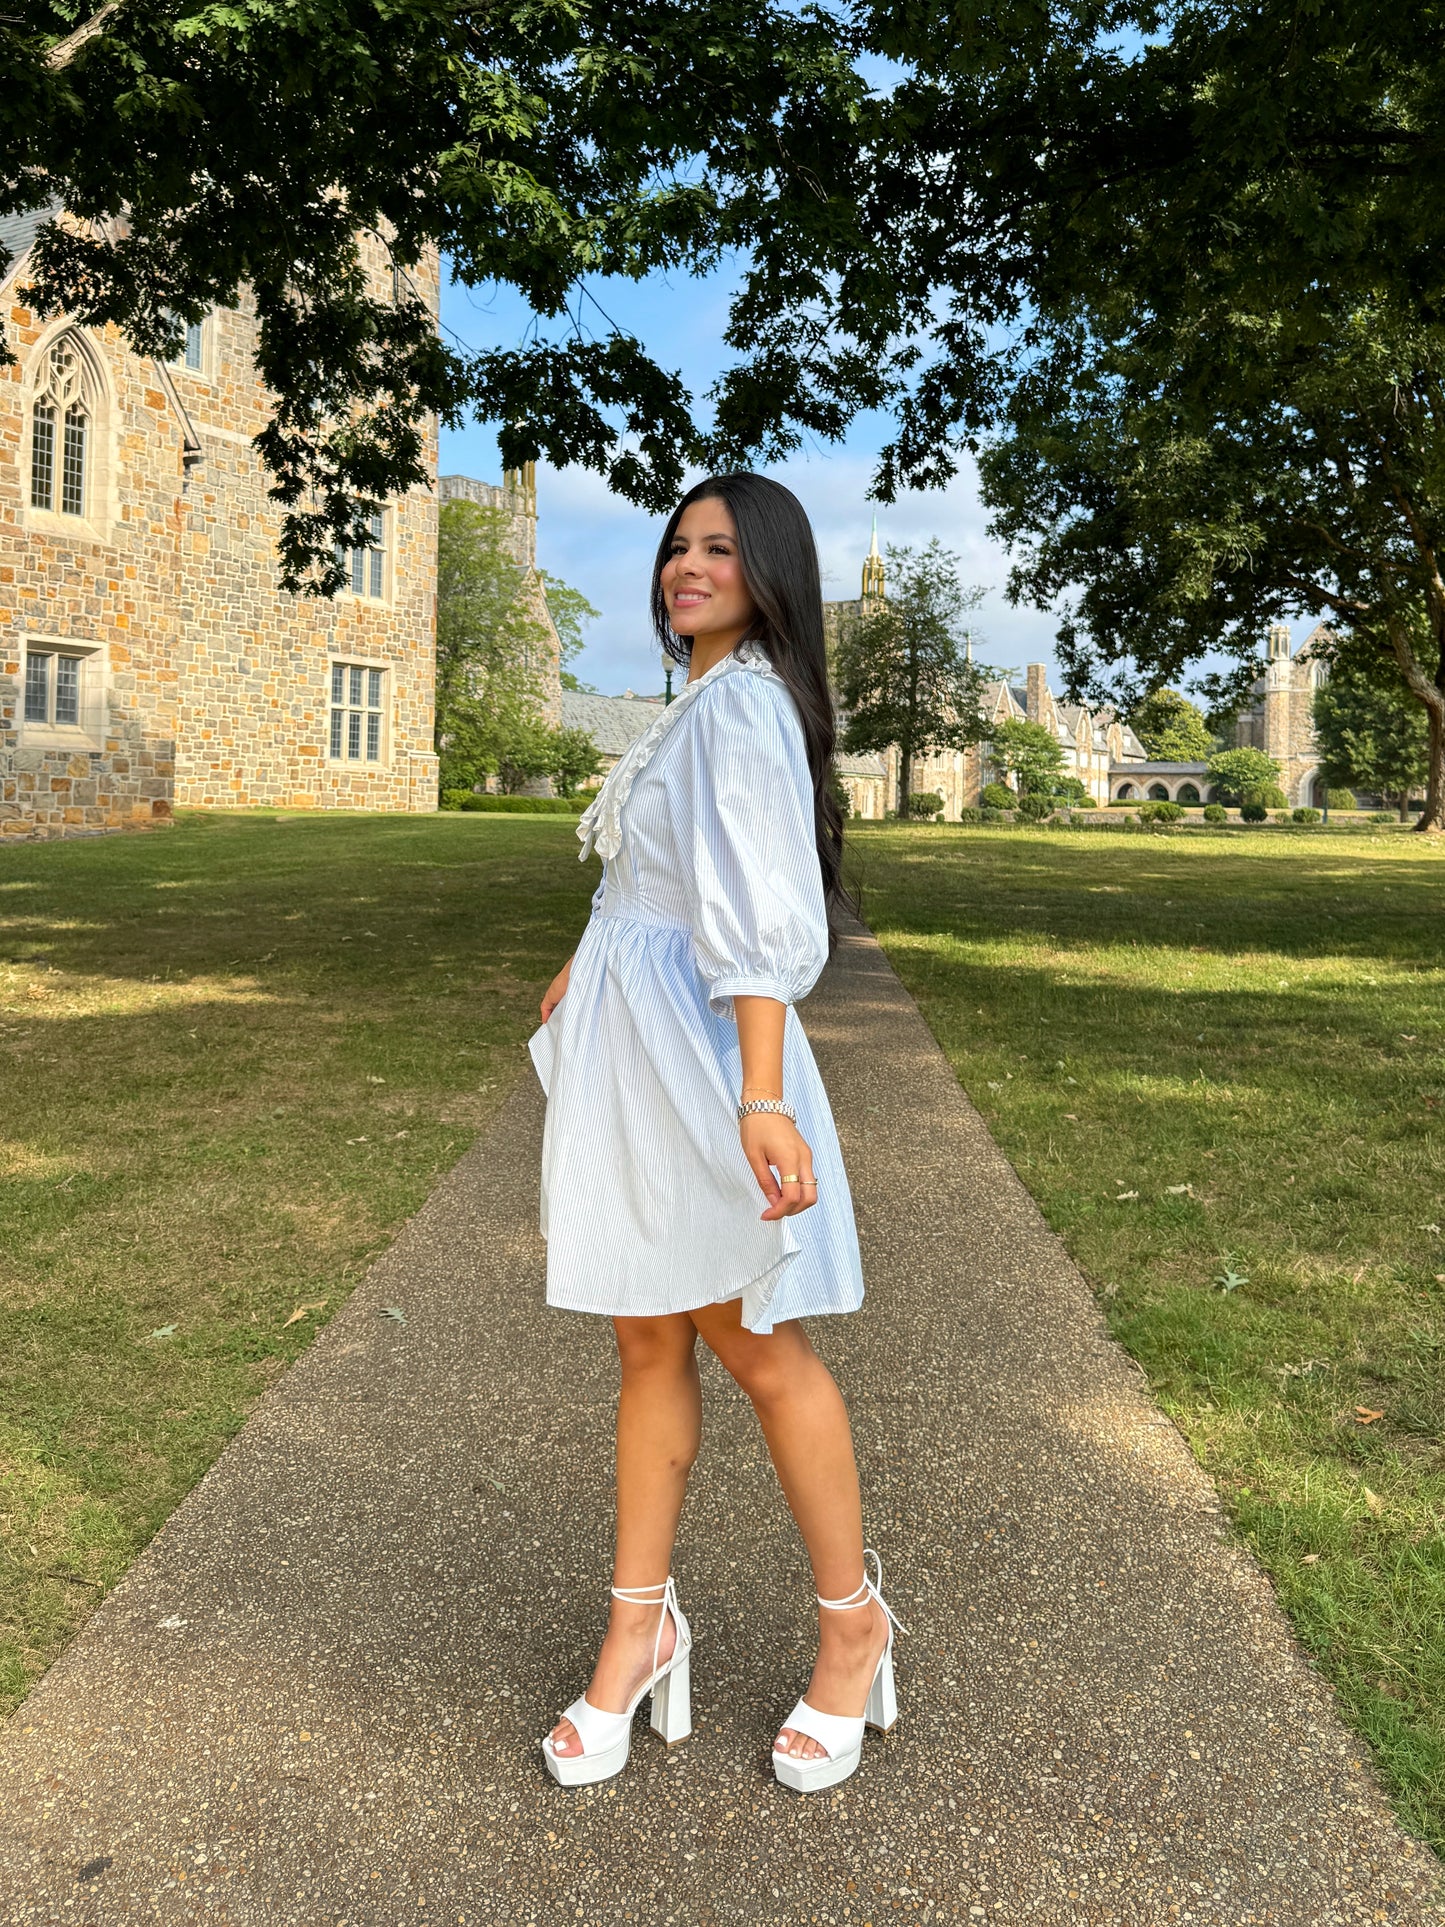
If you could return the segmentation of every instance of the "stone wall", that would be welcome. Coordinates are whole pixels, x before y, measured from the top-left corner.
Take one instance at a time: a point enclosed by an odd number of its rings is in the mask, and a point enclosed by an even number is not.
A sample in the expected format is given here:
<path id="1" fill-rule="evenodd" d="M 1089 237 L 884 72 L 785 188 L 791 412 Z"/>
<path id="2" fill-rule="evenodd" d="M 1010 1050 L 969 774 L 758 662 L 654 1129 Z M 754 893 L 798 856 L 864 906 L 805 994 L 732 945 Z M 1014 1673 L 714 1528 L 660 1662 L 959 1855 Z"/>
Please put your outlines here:
<path id="1" fill-rule="evenodd" d="M 436 807 L 433 744 L 436 496 L 420 488 L 389 507 L 382 596 L 291 597 L 276 587 L 278 516 L 250 441 L 267 420 L 267 400 L 252 367 L 255 321 L 246 308 L 212 314 L 202 326 L 201 368 L 156 364 L 133 355 L 114 328 L 69 330 L 64 322 L 42 322 L 24 305 L 23 269 L 3 294 L 6 333 L 19 365 L 0 372 L 0 833 L 52 833 L 155 821 L 175 804 L 424 810 Z M 80 516 L 34 507 L 30 486 L 30 411 L 35 380 L 57 338 L 67 333 L 87 358 L 91 423 L 85 511 Z M 381 754 L 374 763 L 331 757 L 328 710 L 333 660 L 381 668 Z M 24 658 L 52 647 L 83 654 L 84 726 L 60 728 L 25 722 L 23 701 Z M 425 297 L 436 303 L 435 262 L 416 277 Z M 372 241 L 369 268 L 385 270 L 381 244 Z"/>

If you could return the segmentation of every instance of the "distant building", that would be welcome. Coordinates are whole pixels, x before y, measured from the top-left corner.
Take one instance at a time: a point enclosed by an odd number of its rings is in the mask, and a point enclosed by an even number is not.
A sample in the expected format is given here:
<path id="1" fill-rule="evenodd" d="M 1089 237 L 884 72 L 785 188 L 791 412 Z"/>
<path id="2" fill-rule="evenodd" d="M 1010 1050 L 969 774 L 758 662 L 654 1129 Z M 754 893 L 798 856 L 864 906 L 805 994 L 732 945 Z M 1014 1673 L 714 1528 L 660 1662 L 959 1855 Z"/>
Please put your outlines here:
<path id="1" fill-rule="evenodd" d="M 601 773 L 604 777 L 635 738 L 640 735 L 656 717 L 662 704 L 661 699 L 630 696 L 612 697 L 562 689 L 560 693 L 560 717 L 563 728 L 586 730 L 597 744 L 601 760 Z"/>
<path id="2" fill-rule="evenodd" d="M 1288 625 L 1279 622 L 1268 629 L 1266 671 L 1252 684 L 1248 705 L 1236 716 L 1232 731 L 1234 746 L 1260 749 L 1280 766 L 1279 785 L 1291 806 L 1324 804 L 1327 789 L 1319 770 L 1319 750 L 1313 722 L 1313 704 L 1316 691 L 1329 677 L 1321 646 L 1330 634 L 1325 624 L 1317 625 L 1293 653 Z M 1212 800 L 1206 762 L 1152 762 L 1110 770 L 1110 796 L 1116 800 L 1172 800 L 1188 804 Z"/>
<path id="3" fill-rule="evenodd" d="M 1267 637 L 1267 661 L 1264 674 L 1252 685 L 1250 705 L 1235 719 L 1235 745 L 1262 749 L 1281 766 L 1280 783 L 1292 805 L 1318 805 L 1324 803 L 1327 786 L 1319 774 L 1319 750 L 1312 717 L 1315 692 L 1328 680 L 1328 665 L 1321 650 L 1329 635 L 1326 624 L 1318 624 L 1292 654 L 1289 627 L 1282 623 L 1270 626 Z"/>
<path id="4" fill-rule="evenodd" d="M 0 218 L 0 241 L 15 257 L 0 290 L 13 365 L 0 376 L 0 833 L 57 835 L 167 818 L 176 804 L 428 811 L 437 807 L 437 763 L 432 747 L 435 646 L 436 499 L 427 484 L 384 506 L 374 520 L 375 546 L 347 554 L 348 587 L 331 601 L 290 595 L 277 587 L 279 514 L 252 440 L 270 419 L 270 401 L 255 371 L 256 319 L 247 299 L 193 324 L 174 363 L 137 356 L 116 330 L 42 319 L 26 304 L 25 261 L 46 212 Z M 379 240 L 362 237 L 366 272 L 389 287 L 391 264 Z M 433 255 L 415 272 L 420 294 L 435 308 L 439 272 Z M 424 459 L 434 474 L 435 433 L 428 429 Z"/>
<path id="5" fill-rule="evenodd" d="M 1081 705 L 1060 703 L 1048 688 L 1046 665 L 1030 664 L 1021 688 L 996 679 L 985 683 L 982 695 L 983 715 L 992 726 L 1012 719 L 1039 722 L 1056 736 L 1063 753 L 1063 774 L 1077 778 L 1098 802 L 1108 800 L 1111 768 L 1144 761 L 1146 753 L 1131 729 L 1106 708 L 1094 712 Z M 956 820 L 962 808 L 977 806 L 985 786 L 1004 777 L 995 767 L 987 743 L 915 756 L 910 776 L 909 791 L 941 793 L 945 820 Z M 880 816 L 898 806 L 900 754 L 895 746 L 883 753 L 862 758 L 840 753 L 838 771 L 859 816 Z M 825 634 L 831 657 L 846 630 L 886 600 L 884 565 L 878 546 L 875 518 L 870 548 L 864 561 L 860 598 L 853 600 L 824 603 Z M 839 711 L 840 735 L 846 727 L 847 714 Z"/>

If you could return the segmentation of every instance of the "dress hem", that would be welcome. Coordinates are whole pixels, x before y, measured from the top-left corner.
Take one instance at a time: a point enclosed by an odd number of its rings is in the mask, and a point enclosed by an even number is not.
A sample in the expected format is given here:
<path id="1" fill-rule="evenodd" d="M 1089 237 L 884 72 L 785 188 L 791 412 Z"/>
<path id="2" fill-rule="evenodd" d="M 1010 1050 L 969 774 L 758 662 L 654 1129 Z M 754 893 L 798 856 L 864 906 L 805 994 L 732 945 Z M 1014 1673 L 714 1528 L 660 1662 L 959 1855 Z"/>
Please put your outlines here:
<path id="1" fill-rule="evenodd" d="M 744 1298 L 751 1286 L 744 1286 L 721 1297 L 705 1297 L 687 1305 L 672 1305 L 652 1312 L 632 1307 L 622 1311 L 592 1302 L 584 1304 L 570 1302 L 549 1296 L 545 1300 L 547 1308 L 614 1318 L 641 1317 L 663 1317 L 689 1313 L 695 1310 Z M 832 1315 L 848 1315 L 861 1309 L 864 1301 L 861 1295 L 853 1304 L 828 1303 L 806 1306 L 801 1310 L 789 1312 L 787 1318 L 770 1320 L 767 1329 L 744 1327 L 758 1335 L 770 1335 L 775 1324 Z"/>

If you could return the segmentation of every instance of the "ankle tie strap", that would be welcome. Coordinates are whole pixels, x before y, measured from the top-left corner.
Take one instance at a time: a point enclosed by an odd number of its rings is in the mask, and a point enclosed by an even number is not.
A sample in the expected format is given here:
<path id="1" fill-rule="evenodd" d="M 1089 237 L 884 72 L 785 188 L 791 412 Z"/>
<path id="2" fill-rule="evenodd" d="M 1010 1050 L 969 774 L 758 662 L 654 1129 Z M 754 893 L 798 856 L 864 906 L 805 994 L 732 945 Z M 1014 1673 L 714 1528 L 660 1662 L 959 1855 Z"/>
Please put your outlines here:
<path id="1" fill-rule="evenodd" d="M 896 1616 L 881 1595 L 882 1569 L 880 1555 L 872 1548 L 865 1548 L 865 1577 L 853 1593 L 838 1599 L 829 1599 L 817 1594 L 817 1603 L 823 1609 L 837 1611 L 852 1609 L 874 1601 L 881 1607 L 891 1625 L 901 1632 L 907 1633 L 908 1629 Z M 867 1574 L 866 1562 L 870 1555 L 875 1563 L 876 1579 L 870 1579 Z"/>
<path id="2" fill-rule="evenodd" d="M 670 1573 L 664 1581 L 637 1587 L 611 1587 L 611 1596 L 625 1603 L 656 1606 L 661 1609 L 652 1660 L 652 1673 L 657 1673 L 662 1633 L 670 1612 L 676 1624 L 680 1614 L 673 1577 Z"/>

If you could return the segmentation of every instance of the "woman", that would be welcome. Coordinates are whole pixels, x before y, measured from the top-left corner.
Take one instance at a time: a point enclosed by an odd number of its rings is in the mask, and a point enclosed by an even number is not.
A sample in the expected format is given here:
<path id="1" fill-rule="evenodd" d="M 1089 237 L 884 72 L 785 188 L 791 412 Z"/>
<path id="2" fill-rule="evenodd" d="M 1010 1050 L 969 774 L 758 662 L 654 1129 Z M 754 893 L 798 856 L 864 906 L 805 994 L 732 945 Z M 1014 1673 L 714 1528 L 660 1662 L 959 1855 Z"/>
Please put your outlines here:
<path id="1" fill-rule="evenodd" d="M 764 477 L 730 474 L 694 486 L 669 521 L 655 565 L 652 615 L 664 648 L 690 668 L 685 688 L 620 759 L 580 822 L 584 860 L 594 846 L 605 864 L 582 943 L 546 992 L 532 1049 L 548 1098 L 542 1193 L 548 1303 L 612 1316 L 622 1365 L 617 1430 L 617 1538 L 610 1622 L 592 1682 L 542 1743 L 548 1770 L 566 1786 L 608 1779 L 626 1764 L 633 1710 L 650 1690 L 653 1726 L 670 1744 L 689 1733 L 689 1630 L 669 1574 L 677 1521 L 700 1436 L 699 1335 L 754 1402 L 784 1492 L 806 1543 L 820 1600 L 820 1649 L 810 1684 L 774 1743 L 776 1777 L 801 1791 L 833 1785 L 857 1769 L 865 1721 L 885 1730 L 894 1720 L 891 1617 L 866 1569 L 856 1468 L 844 1402 L 800 1319 L 856 1309 L 864 1294 L 851 1203 L 826 1096 L 793 1004 L 812 988 L 833 943 L 828 911 L 841 899 L 841 817 L 829 786 L 835 726 L 826 675 L 818 565 L 810 526 L 796 497 Z"/>

